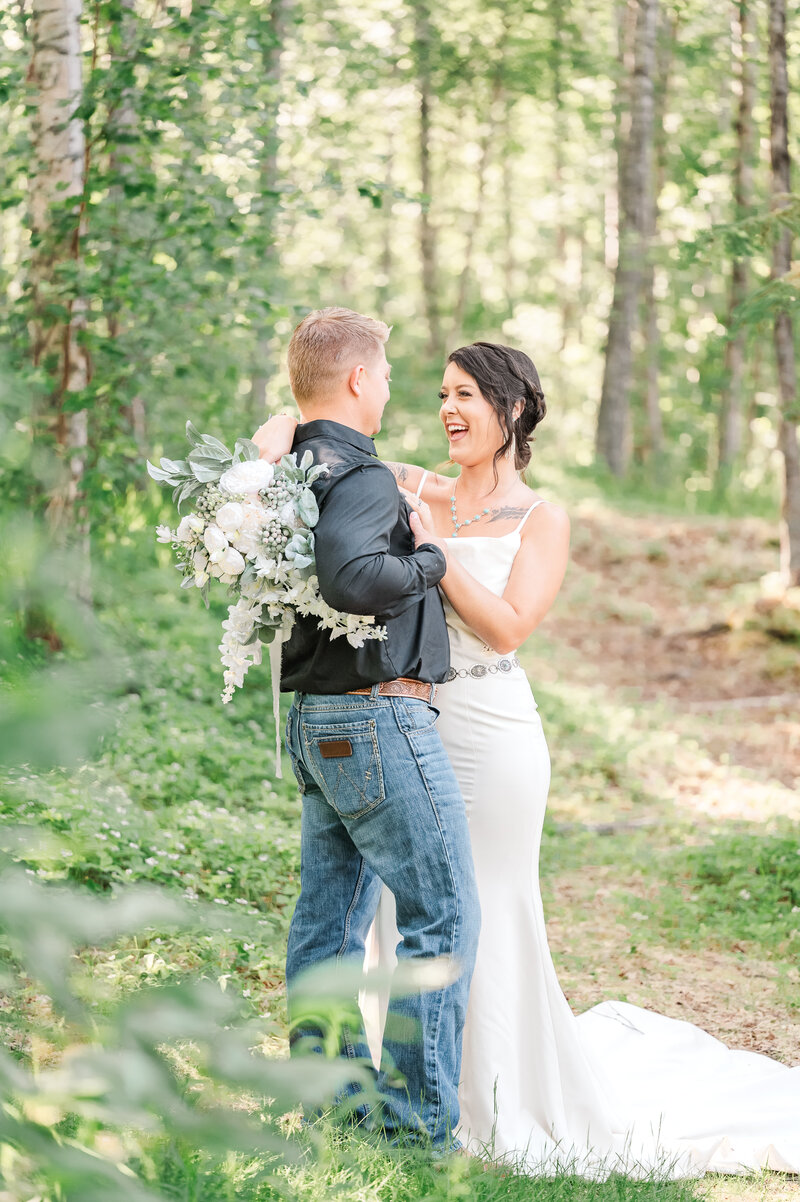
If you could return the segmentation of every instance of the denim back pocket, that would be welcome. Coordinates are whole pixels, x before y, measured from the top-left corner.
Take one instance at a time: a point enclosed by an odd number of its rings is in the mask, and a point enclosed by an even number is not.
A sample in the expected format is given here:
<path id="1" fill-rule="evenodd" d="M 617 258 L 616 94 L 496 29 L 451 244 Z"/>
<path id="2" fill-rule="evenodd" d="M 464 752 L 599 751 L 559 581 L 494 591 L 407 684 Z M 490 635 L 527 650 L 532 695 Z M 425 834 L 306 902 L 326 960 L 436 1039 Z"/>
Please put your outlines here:
<path id="1" fill-rule="evenodd" d="M 367 721 L 323 726 L 305 725 L 303 733 L 307 750 L 308 761 L 326 798 L 340 816 L 348 819 L 360 817 L 379 805 L 385 798 L 383 771 L 375 721 L 371 719 Z"/>

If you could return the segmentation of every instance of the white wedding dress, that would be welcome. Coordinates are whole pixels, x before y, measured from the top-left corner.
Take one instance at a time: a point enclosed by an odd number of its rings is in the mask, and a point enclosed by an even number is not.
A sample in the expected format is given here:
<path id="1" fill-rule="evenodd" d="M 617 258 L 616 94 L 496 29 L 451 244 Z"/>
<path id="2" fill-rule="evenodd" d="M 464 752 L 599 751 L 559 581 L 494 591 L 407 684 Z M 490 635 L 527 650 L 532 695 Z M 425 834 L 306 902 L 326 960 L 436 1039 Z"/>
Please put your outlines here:
<path id="1" fill-rule="evenodd" d="M 442 712 L 437 725 L 466 801 L 482 914 L 482 927 L 464 1035 L 459 1138 L 471 1149 L 536 1174 L 565 1168 L 592 1178 L 617 1170 L 633 1175 L 698 1176 L 707 1171 L 740 1172 L 764 1168 L 800 1173 L 800 1067 L 790 1068 L 759 1054 L 732 1050 L 697 1027 L 621 1002 L 604 1002 L 576 1018 L 560 989 L 548 946 L 538 879 L 539 850 L 550 777 L 549 755 L 537 707 L 525 675 L 514 656 L 500 658 L 479 639 L 445 601 L 455 679 L 440 687 L 436 703 Z M 449 552 L 494 594 L 503 593 L 529 512 L 516 530 L 501 537 L 470 536 L 449 540 Z M 398 940 L 392 895 L 385 889 L 367 945 L 367 967 L 392 965 Z M 377 1059 L 387 998 L 361 998 L 370 1047 Z"/>

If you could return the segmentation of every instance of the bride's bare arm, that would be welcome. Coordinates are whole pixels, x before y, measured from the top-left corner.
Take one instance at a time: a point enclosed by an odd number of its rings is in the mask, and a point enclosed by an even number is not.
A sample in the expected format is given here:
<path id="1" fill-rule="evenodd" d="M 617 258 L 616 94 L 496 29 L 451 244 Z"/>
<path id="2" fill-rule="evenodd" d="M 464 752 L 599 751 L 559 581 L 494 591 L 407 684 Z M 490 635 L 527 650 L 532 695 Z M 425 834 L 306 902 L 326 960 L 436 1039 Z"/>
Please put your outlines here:
<path id="1" fill-rule="evenodd" d="M 569 519 L 564 509 L 548 503 L 539 507 L 527 521 L 506 589 L 501 597 L 496 596 L 467 571 L 452 555 L 448 556 L 447 571 L 440 585 L 459 616 L 478 636 L 499 654 L 507 654 L 519 647 L 542 621 L 556 598 L 567 567 L 569 543 Z M 417 542 L 442 543 L 430 529 L 425 527 L 417 514 L 412 514 L 412 530 Z"/>
<path id="2" fill-rule="evenodd" d="M 259 448 L 259 457 L 275 464 L 291 449 L 298 420 L 290 414 L 280 414 L 270 418 L 253 434 L 252 439 Z M 389 461 L 385 461 L 386 466 L 392 471 L 399 485 L 413 493 L 417 490 L 424 470 L 417 465 Z M 441 478 L 430 472 L 423 494 L 430 488 L 441 483 Z"/>
<path id="3" fill-rule="evenodd" d="M 257 446 L 259 450 L 259 457 L 271 463 L 278 463 L 283 455 L 290 452 L 299 419 L 287 413 L 271 416 L 252 436 L 252 440 Z"/>

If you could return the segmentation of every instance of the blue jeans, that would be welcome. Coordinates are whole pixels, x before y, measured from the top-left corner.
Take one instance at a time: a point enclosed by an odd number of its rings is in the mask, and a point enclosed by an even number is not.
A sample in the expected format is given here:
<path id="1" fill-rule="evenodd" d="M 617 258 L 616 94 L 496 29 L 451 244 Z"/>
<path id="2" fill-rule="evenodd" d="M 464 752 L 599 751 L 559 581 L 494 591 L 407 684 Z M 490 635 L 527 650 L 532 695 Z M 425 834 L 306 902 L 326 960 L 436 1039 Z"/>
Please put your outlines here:
<path id="1" fill-rule="evenodd" d="M 376 1086 L 384 1104 L 380 1123 L 388 1136 L 419 1133 L 435 1148 L 449 1147 L 459 1117 L 458 1098 L 462 1034 L 480 926 L 479 908 L 465 808 L 456 779 L 434 725 L 438 712 L 423 699 L 379 696 L 376 685 L 369 696 L 296 694 L 287 722 L 287 746 L 303 797 L 301 849 L 301 892 L 290 928 L 287 956 L 287 984 L 291 1014 L 293 982 L 308 967 L 329 959 L 363 962 L 365 939 L 375 913 L 383 881 L 395 894 L 401 942 L 398 959 L 453 957 L 462 969 L 457 981 L 445 987 L 392 1000 Z M 341 1053 L 354 1059 L 367 1056 L 363 1026 L 342 1041 Z M 421 1034 L 417 1041 L 391 1038 L 392 1023 L 411 1021 Z M 393 1063 L 406 1082 L 398 1085 Z"/>

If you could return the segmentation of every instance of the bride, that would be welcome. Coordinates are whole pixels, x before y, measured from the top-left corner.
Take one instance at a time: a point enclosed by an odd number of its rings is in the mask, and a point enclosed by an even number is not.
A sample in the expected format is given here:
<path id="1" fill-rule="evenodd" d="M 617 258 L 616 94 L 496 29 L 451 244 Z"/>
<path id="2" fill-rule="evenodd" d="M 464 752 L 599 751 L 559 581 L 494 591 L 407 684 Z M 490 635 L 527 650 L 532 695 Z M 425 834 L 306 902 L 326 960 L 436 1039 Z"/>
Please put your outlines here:
<path id="1" fill-rule="evenodd" d="M 546 411 L 536 367 L 525 353 L 482 341 L 449 355 L 439 396 L 451 459 L 461 470 L 455 481 L 406 464 L 389 464 L 409 502 L 415 542 L 435 542 L 445 550 L 449 566 L 441 583 L 451 645 L 451 676 L 438 692 L 438 728 L 466 801 L 482 914 L 482 927 L 463 1042 L 460 1139 L 474 1152 L 504 1159 L 528 1173 L 566 1169 L 593 1177 L 613 1171 L 699 1175 L 706 1171 L 739 1172 L 764 1168 L 800 1173 L 800 1067 L 790 1069 L 762 1055 L 729 1049 L 698 1028 L 625 1003 L 606 1002 L 576 1018 L 560 989 L 549 950 L 538 880 L 538 857 L 550 777 L 549 755 L 536 703 L 515 651 L 543 619 L 558 593 L 568 562 L 569 522 L 564 511 L 531 491 L 519 476 L 530 460 L 530 438 Z M 398 940 L 390 894 L 385 889 L 366 952 L 369 965 L 392 964 Z M 379 1048 L 385 1001 L 362 1001 L 371 1048 Z"/>

